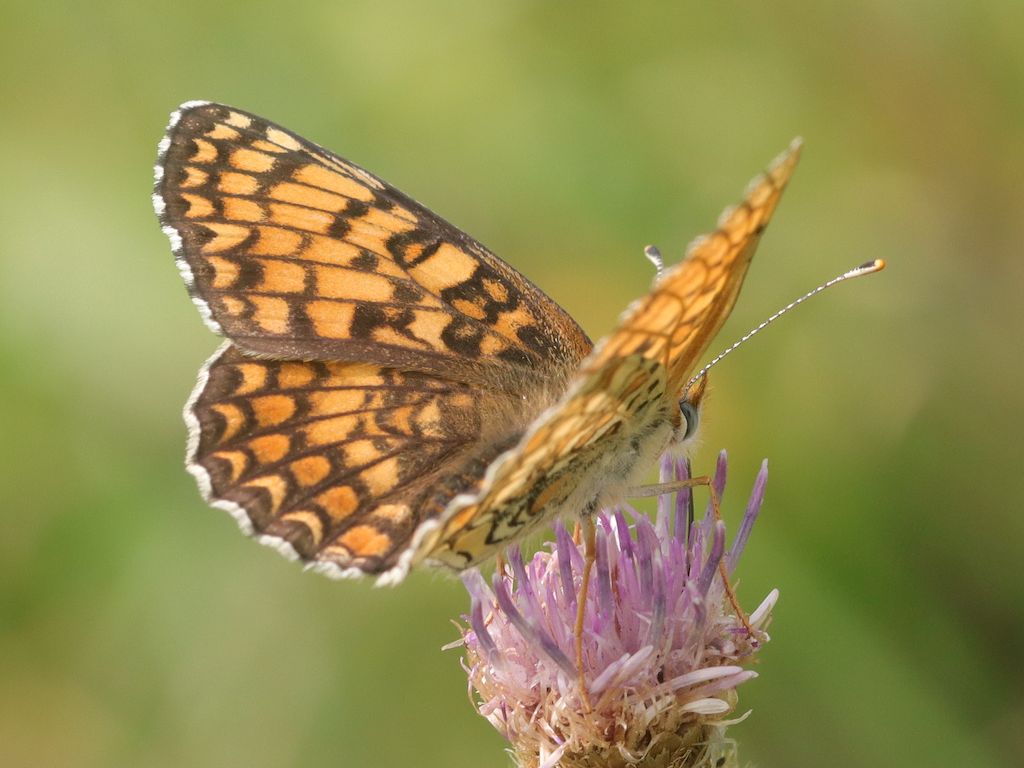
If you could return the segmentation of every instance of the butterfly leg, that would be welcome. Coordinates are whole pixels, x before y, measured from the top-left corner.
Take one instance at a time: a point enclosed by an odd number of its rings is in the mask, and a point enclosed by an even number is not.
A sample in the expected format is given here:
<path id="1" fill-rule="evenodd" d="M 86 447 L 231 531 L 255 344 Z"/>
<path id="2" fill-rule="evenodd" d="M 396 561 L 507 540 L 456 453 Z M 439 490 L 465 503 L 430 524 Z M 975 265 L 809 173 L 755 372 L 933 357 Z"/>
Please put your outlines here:
<path id="1" fill-rule="evenodd" d="M 626 495 L 631 498 L 659 496 L 675 492 L 682 489 L 703 486 L 708 488 L 713 513 L 716 521 L 721 521 L 720 500 L 711 478 L 708 475 L 649 485 L 640 486 L 628 490 Z M 718 568 L 729 601 L 739 620 L 747 631 L 752 643 L 755 647 L 759 644 L 757 633 L 751 625 L 747 614 L 741 607 L 729 578 L 724 558 L 719 561 Z"/>
<path id="2" fill-rule="evenodd" d="M 592 708 L 588 694 L 584 670 L 583 641 L 585 610 L 591 574 L 596 558 L 596 527 L 592 515 L 584 515 L 576 527 L 576 535 L 582 532 L 582 536 L 585 542 L 585 556 L 580 588 L 577 597 L 577 613 L 575 631 L 575 650 L 581 697 L 585 712 L 590 712 Z"/>

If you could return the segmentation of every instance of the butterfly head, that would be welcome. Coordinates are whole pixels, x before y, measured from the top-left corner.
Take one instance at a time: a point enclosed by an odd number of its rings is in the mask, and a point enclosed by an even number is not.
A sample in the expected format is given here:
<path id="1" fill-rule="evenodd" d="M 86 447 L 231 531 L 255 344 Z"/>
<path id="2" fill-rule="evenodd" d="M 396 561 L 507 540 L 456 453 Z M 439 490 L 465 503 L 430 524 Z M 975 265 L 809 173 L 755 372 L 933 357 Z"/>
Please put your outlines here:
<path id="1" fill-rule="evenodd" d="M 705 374 L 686 387 L 681 394 L 679 401 L 678 422 L 675 426 L 675 431 L 671 446 L 678 450 L 689 447 L 696 438 L 700 420 L 700 411 L 702 402 L 707 389 L 707 375 Z"/>

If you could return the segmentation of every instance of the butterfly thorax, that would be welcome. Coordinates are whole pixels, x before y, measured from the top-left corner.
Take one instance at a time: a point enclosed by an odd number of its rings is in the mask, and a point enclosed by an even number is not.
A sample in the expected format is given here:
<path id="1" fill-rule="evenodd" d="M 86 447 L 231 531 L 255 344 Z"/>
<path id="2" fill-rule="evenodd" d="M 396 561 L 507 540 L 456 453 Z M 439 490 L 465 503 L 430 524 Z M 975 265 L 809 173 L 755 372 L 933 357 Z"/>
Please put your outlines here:
<path id="1" fill-rule="evenodd" d="M 622 500 L 627 489 L 634 485 L 674 438 L 679 426 L 679 407 L 666 391 L 667 371 L 658 362 L 636 354 L 622 358 L 615 365 L 589 371 L 585 366 L 565 396 L 536 419 L 516 445 L 489 465 L 478 492 L 456 496 L 445 511 L 440 528 L 422 543 L 428 562 L 459 570 L 483 562 L 513 542 L 521 540 L 557 516 L 578 517 Z"/>

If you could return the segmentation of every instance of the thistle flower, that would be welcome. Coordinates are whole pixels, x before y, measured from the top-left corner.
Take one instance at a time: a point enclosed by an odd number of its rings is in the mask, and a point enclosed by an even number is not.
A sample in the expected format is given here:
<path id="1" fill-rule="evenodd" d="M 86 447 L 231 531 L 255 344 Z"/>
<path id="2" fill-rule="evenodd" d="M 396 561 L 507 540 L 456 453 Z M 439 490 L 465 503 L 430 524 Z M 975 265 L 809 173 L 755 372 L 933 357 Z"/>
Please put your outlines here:
<path id="1" fill-rule="evenodd" d="M 761 468 L 736 538 L 726 552 L 724 523 L 716 520 L 709 507 L 702 520 L 693 523 L 692 493 L 688 489 L 660 498 L 654 521 L 628 507 L 598 514 L 596 563 L 585 602 L 582 670 L 590 705 L 583 696 L 575 656 L 575 628 L 585 552 L 559 523 L 553 544 L 526 563 L 517 549 L 510 551 L 507 563 L 488 584 L 477 570 L 463 577 L 472 600 L 462 639 L 470 687 L 480 712 L 508 740 L 521 768 L 636 766 L 662 767 L 721 766 L 735 764 L 735 748 L 723 733 L 737 704 L 736 686 L 757 674 L 745 668 L 760 645 L 778 594 L 774 589 L 748 619 L 757 636 L 753 638 L 729 605 L 719 563 L 732 573 L 760 508 L 767 478 L 767 463 Z M 686 462 L 667 459 L 662 463 L 662 481 L 689 477 Z M 720 497 L 725 485 L 726 457 L 721 453 L 713 483 Z"/>

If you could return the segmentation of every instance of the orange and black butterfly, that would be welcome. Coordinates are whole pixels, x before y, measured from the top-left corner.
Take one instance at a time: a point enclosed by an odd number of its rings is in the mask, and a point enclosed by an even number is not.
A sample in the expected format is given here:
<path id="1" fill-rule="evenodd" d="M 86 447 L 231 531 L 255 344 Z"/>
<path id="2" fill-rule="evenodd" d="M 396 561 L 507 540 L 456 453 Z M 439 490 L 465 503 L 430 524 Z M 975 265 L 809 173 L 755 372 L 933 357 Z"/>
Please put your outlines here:
<path id="1" fill-rule="evenodd" d="M 594 346 L 575 321 L 537 287 L 479 243 L 372 174 L 279 126 L 241 110 L 206 102 L 188 102 L 175 112 L 159 148 L 154 204 L 192 298 L 209 327 L 228 339 L 203 367 L 184 413 L 189 429 L 187 464 L 208 503 L 229 511 L 247 533 L 333 577 L 379 574 L 381 582 L 398 582 L 418 562 L 461 569 L 480 563 L 559 514 L 590 511 L 621 496 L 658 455 L 691 437 L 704 381 L 687 388 L 688 377 L 735 302 L 752 255 L 798 159 L 797 141 L 753 182 L 743 202 L 723 214 L 714 232 L 691 243 L 683 262 L 659 273 L 650 292 L 632 305 L 610 335 Z"/>

